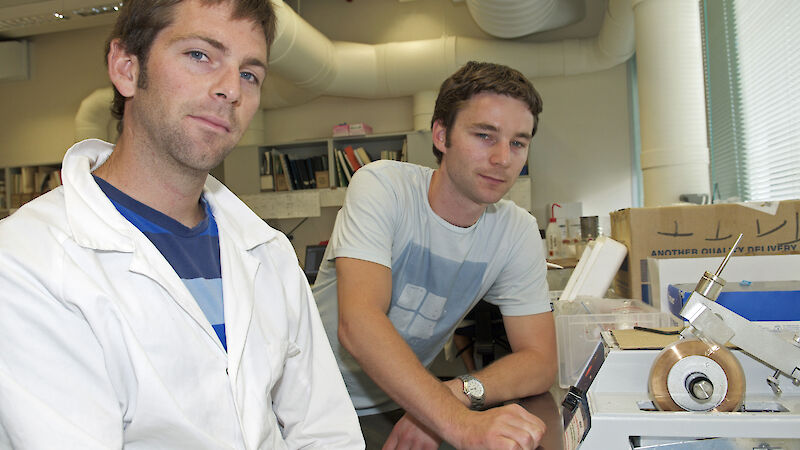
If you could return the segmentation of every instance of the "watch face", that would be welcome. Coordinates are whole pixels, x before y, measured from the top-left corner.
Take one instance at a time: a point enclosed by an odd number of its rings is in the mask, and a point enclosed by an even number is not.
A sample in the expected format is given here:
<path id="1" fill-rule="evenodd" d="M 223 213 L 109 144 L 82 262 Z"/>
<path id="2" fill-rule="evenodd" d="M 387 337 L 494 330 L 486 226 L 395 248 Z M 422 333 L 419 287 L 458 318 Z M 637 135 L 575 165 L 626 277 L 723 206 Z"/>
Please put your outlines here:
<path id="1" fill-rule="evenodd" d="M 482 384 L 477 380 L 467 380 L 464 385 L 466 390 L 470 396 L 475 397 L 482 397 L 484 393 L 484 389 Z"/>

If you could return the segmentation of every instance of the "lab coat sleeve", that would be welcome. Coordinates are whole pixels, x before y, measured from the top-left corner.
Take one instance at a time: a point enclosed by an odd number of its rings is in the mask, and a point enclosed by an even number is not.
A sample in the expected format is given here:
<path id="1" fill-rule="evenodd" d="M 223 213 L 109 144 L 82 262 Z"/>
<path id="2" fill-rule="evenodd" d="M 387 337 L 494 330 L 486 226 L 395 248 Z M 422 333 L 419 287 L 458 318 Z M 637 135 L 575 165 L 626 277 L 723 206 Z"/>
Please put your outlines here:
<path id="1" fill-rule="evenodd" d="M 273 389 L 273 407 L 284 431 L 284 437 L 289 448 L 361 449 L 365 446 L 356 414 L 346 389 L 326 335 L 308 284 L 298 266 L 299 291 L 301 295 L 296 304 L 298 314 L 294 329 L 288 357 L 285 364 L 283 376 Z"/>
<path id="2" fill-rule="evenodd" d="M 102 349 L 81 309 L 64 299 L 59 291 L 63 254 L 55 242 L 32 242 L 20 244 L 20 233 L 9 233 L 7 229 L 0 231 L 0 362 L 0 448 L 112 449 L 122 447 L 123 422 L 120 404 L 107 374 Z M 44 253 L 51 257 L 34 257 Z"/>

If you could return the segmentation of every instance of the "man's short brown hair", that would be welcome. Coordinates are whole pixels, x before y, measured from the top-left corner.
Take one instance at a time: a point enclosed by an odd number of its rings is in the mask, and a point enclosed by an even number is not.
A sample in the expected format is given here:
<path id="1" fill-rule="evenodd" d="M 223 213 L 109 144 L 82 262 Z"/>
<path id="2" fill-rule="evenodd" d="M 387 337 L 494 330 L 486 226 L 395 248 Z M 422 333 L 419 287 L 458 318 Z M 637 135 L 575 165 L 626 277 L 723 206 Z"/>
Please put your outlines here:
<path id="1" fill-rule="evenodd" d="M 534 118 L 534 124 L 531 136 L 535 135 L 538 125 L 538 116 L 542 109 L 542 99 L 531 83 L 522 73 L 508 66 L 491 63 L 470 61 L 443 82 L 440 89 L 436 102 L 431 122 L 431 128 L 436 121 L 441 121 L 441 125 L 446 129 L 446 136 L 445 145 L 449 147 L 451 128 L 455 121 L 458 113 L 474 95 L 484 92 L 490 92 L 511 97 L 519 100 L 527 105 Z M 433 152 L 439 164 L 442 159 L 443 153 L 433 145 Z"/>
<path id="2" fill-rule="evenodd" d="M 146 62 L 153 43 L 158 33 L 173 23 L 174 7 L 184 0 L 126 0 L 114 27 L 106 43 L 105 51 L 106 63 L 112 40 L 118 39 L 127 52 L 136 56 L 139 62 L 140 69 L 138 87 L 147 88 Z M 198 0 L 205 5 L 212 5 L 231 2 L 233 6 L 233 19 L 249 19 L 260 25 L 264 32 L 268 51 L 274 39 L 276 20 L 274 8 L 270 0 Z M 122 120 L 124 112 L 125 99 L 114 86 L 114 98 L 111 108 L 112 116 L 119 121 L 117 128 L 121 134 L 123 125 Z"/>

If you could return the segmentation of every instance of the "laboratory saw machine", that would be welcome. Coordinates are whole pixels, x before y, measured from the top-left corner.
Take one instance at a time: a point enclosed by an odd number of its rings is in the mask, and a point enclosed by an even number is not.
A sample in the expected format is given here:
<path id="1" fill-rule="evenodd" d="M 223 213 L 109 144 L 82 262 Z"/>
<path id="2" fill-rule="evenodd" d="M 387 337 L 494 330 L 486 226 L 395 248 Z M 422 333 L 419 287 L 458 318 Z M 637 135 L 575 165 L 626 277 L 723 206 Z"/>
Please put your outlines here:
<path id="1" fill-rule="evenodd" d="M 598 450 L 643 449 L 800 449 L 800 324 L 792 322 L 778 330 L 765 328 L 744 318 L 716 302 L 725 282 L 720 275 L 742 236 L 740 235 L 714 275 L 706 271 L 680 312 L 689 324 L 680 333 L 680 339 L 660 350 L 622 350 L 615 342 L 612 333 L 606 332 L 575 386 L 571 387 L 563 402 L 565 449 Z"/>

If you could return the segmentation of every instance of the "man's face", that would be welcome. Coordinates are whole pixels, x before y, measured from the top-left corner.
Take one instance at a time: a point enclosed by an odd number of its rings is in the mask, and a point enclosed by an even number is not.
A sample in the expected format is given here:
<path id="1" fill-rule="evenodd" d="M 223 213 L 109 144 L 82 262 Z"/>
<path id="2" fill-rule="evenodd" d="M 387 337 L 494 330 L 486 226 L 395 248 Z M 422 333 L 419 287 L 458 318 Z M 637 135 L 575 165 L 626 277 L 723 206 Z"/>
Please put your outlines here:
<path id="1" fill-rule="evenodd" d="M 484 207 L 501 199 L 513 185 L 526 161 L 534 122 L 533 116 L 525 103 L 514 98 L 489 92 L 474 95 L 458 113 L 450 131 L 450 146 L 444 146 L 446 131 L 438 122 L 434 127 L 434 142 L 443 155 L 440 170 L 452 188 L 452 195 L 459 197 L 452 199 L 458 202 L 466 202 Z"/>
<path id="2" fill-rule="evenodd" d="M 147 61 L 147 88 L 137 88 L 134 95 L 126 104 L 125 118 L 130 117 L 134 139 L 150 146 L 156 157 L 164 156 L 168 164 L 175 164 L 184 169 L 205 172 L 217 166 L 239 141 L 259 106 L 261 85 L 266 73 L 266 40 L 261 27 L 251 20 L 231 20 L 232 7 L 229 2 L 205 7 L 196 0 L 186 0 L 175 6 L 173 23 L 158 34 L 151 47 Z M 124 128 L 130 128 L 127 120 Z"/>

